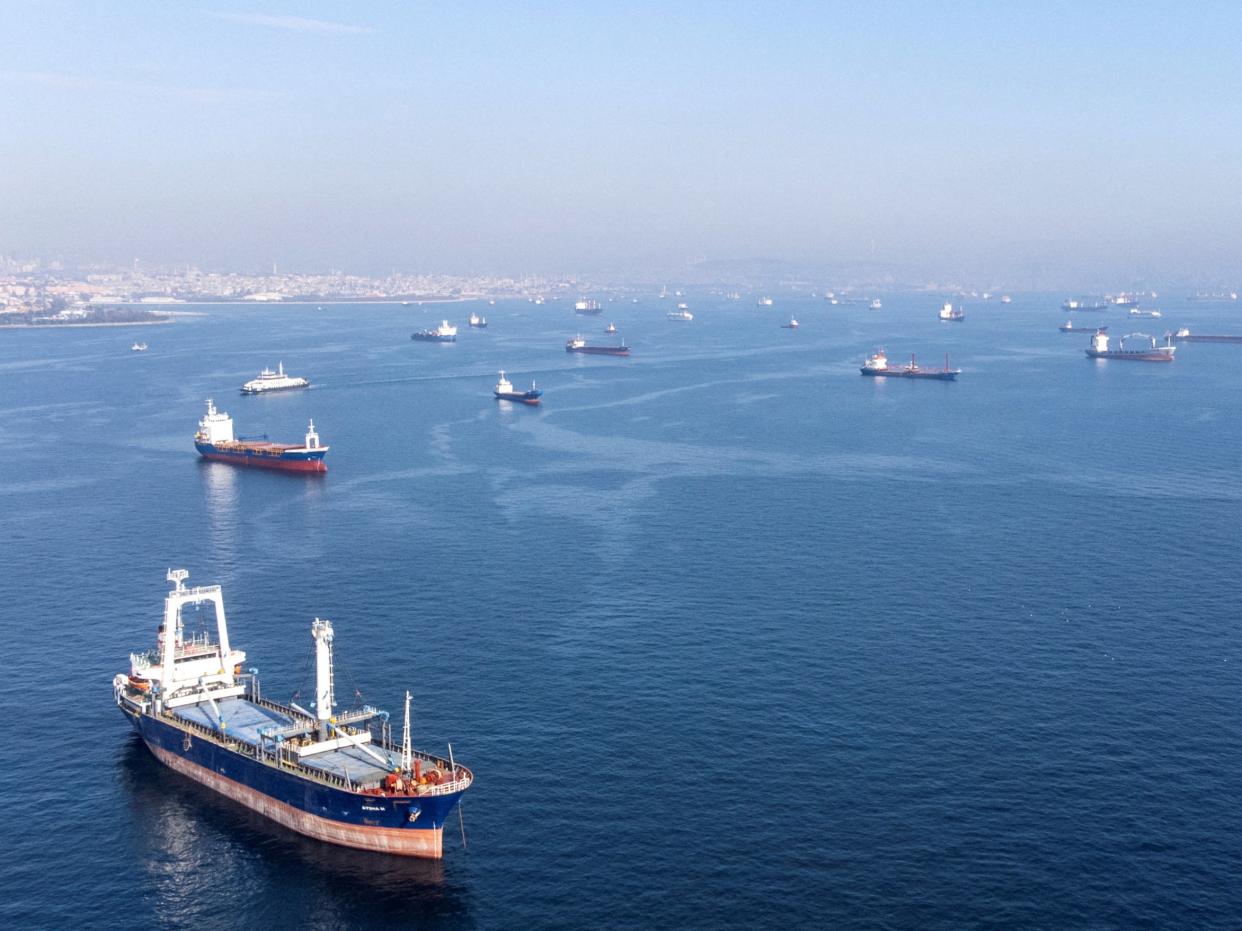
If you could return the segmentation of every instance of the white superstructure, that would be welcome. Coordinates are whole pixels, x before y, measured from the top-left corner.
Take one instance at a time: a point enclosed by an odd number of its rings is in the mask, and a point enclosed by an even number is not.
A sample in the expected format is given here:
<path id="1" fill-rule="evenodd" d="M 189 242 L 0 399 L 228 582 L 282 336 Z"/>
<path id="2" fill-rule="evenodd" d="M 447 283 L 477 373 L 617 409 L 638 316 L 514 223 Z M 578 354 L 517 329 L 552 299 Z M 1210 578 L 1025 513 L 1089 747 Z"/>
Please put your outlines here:
<path id="1" fill-rule="evenodd" d="M 197 440 L 214 444 L 229 443 L 235 439 L 232 418 L 225 412 L 217 410 L 212 399 L 207 399 L 207 410 L 205 416 L 200 420 L 198 433 L 196 435 Z"/>
<path id="2" fill-rule="evenodd" d="M 281 390 L 308 387 L 311 383 L 305 378 L 286 375 L 283 366 L 283 362 L 279 362 L 277 372 L 265 367 L 257 378 L 247 382 L 240 388 L 243 393 L 254 394 L 275 390 Z"/>
<path id="3" fill-rule="evenodd" d="M 166 595 L 163 621 L 159 629 L 156 650 L 132 655 L 130 675 L 118 674 L 114 681 L 114 689 L 120 690 L 131 684 L 139 684 L 161 708 L 173 708 L 205 701 L 210 702 L 241 695 L 246 689 L 236 681 L 246 654 L 230 647 L 220 585 L 187 588 L 184 583 L 189 573 L 183 569 L 169 570 L 166 577 L 175 587 Z M 184 607 L 211 604 L 214 610 L 217 635 L 214 642 L 207 632 L 187 637 L 182 614 Z"/>

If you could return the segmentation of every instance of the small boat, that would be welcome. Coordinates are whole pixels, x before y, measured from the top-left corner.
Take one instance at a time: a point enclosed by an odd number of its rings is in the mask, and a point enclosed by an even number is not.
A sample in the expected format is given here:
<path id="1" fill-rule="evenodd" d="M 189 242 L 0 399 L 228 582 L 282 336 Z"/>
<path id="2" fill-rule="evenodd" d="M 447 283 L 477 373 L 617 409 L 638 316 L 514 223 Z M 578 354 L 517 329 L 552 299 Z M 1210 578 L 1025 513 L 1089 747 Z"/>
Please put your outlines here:
<path id="1" fill-rule="evenodd" d="M 1012 298 L 1008 295 L 1002 295 L 999 301 L 1003 304 L 1008 304 L 1012 303 Z"/>
<path id="2" fill-rule="evenodd" d="M 515 390 L 513 385 L 507 379 L 502 369 L 499 374 L 499 379 L 493 391 L 495 399 L 519 402 L 529 405 L 539 405 L 543 391 L 537 388 L 533 380 L 529 390 L 525 391 Z"/>
<path id="3" fill-rule="evenodd" d="M 588 344 L 584 338 L 579 335 L 567 341 L 565 351 L 575 353 L 621 356 L 629 356 L 630 350 L 622 340 L 620 346 Z"/>
<path id="4" fill-rule="evenodd" d="M 874 310 L 878 310 L 882 309 L 882 304 L 881 300 L 877 298 L 872 300 L 869 305 L 869 309 Z"/>
<path id="5" fill-rule="evenodd" d="M 1061 332 L 1081 332 L 1085 330 L 1097 331 L 1098 330 L 1107 330 L 1107 327 L 1100 328 L 1094 327 L 1074 327 L 1072 320 L 1068 320 L 1058 327 Z"/>
<path id="6" fill-rule="evenodd" d="M 618 331 L 615 323 L 610 322 L 605 329 L 605 333 L 610 334 L 614 334 Z"/>
<path id="7" fill-rule="evenodd" d="M 764 296 L 759 298 L 756 306 L 765 307 L 773 306 L 773 299 L 770 297 Z"/>
<path id="8" fill-rule="evenodd" d="M 470 314 L 470 325 L 477 330 L 483 330 L 487 329 L 487 317 L 481 317 L 477 314 Z"/>
<path id="9" fill-rule="evenodd" d="M 965 316 L 964 309 L 959 306 L 955 307 L 951 302 L 946 302 L 939 312 L 939 319 L 943 321 L 963 321 Z"/>
<path id="10" fill-rule="evenodd" d="M 884 350 L 880 349 L 865 360 L 860 370 L 863 375 L 877 377 L 896 377 L 950 381 L 955 380 L 960 370 L 950 368 L 947 353 L 945 359 L 945 363 L 943 369 L 925 369 L 918 366 L 912 353 L 910 362 L 899 367 L 890 367 Z"/>
<path id="11" fill-rule="evenodd" d="M 283 361 L 275 372 L 265 367 L 257 378 L 247 382 L 241 386 L 241 393 L 246 394 L 258 394 L 273 391 L 304 388 L 309 387 L 310 383 L 306 378 L 290 376 L 283 371 Z"/>
<path id="12" fill-rule="evenodd" d="M 418 341 L 447 342 L 456 342 L 457 327 L 451 325 L 445 319 L 440 326 L 433 330 L 427 329 L 412 334 L 411 339 Z"/>
<path id="13" fill-rule="evenodd" d="M 131 351 L 136 352 L 144 352 L 148 351 L 148 344 L 144 342 L 134 342 L 131 347 Z"/>
<path id="14" fill-rule="evenodd" d="M 1085 355 L 1092 359 L 1113 359 L 1152 362 L 1173 362 L 1176 348 L 1172 343 L 1172 339 L 1167 337 L 1163 346 L 1158 345 L 1157 340 L 1149 334 L 1139 333 L 1128 334 L 1120 339 L 1118 349 L 1110 349 L 1110 339 L 1107 333 L 1107 328 L 1100 328 L 1094 334 Z M 1146 343 L 1141 349 L 1126 348 L 1129 340 L 1140 340 Z"/>
<path id="15" fill-rule="evenodd" d="M 678 304 L 679 309 L 668 313 L 667 318 L 672 321 L 692 321 L 694 318 L 693 314 L 687 309 L 685 304 Z"/>
<path id="16" fill-rule="evenodd" d="M 788 323 L 782 324 L 780 328 L 791 329 L 797 329 L 799 326 L 799 322 L 795 318 L 791 317 Z"/>

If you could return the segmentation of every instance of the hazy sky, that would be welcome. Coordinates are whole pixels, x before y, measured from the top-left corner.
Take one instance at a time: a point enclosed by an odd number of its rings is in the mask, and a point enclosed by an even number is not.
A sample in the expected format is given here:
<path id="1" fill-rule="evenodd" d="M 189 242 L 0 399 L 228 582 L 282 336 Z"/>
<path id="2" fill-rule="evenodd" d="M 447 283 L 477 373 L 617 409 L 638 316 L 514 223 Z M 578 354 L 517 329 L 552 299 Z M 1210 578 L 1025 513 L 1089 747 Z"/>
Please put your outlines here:
<path id="1" fill-rule="evenodd" d="M 1242 274 L 1242 3 L 940 2 L 779 3 L 259 2 L 0 2 L 0 251 L 257 268 L 276 260 L 290 269 L 501 271 L 665 267 L 694 260 L 761 257 L 828 263 L 876 258 L 935 273 L 1093 281 L 1180 280 L 1238 284 Z"/>

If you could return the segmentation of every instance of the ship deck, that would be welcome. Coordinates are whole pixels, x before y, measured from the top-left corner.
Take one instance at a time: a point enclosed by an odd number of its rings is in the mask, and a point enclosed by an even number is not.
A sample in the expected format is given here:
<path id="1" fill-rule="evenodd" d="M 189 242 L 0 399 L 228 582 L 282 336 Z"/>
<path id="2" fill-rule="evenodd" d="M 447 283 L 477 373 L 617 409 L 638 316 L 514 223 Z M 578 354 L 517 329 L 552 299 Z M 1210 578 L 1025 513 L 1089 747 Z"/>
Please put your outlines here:
<path id="1" fill-rule="evenodd" d="M 301 716 L 281 712 L 240 697 L 221 700 L 215 703 L 226 726 L 228 737 L 256 748 L 261 744 L 260 730 L 275 726 L 279 727 L 297 723 L 310 723 Z M 302 766 L 362 785 L 377 783 L 392 770 L 380 766 L 376 760 L 357 746 L 312 754 L 301 759 Z M 211 705 L 204 703 L 175 709 L 175 716 L 194 724 L 217 731 L 220 723 Z M 383 757 L 391 756 L 376 743 L 366 745 L 374 752 Z"/>

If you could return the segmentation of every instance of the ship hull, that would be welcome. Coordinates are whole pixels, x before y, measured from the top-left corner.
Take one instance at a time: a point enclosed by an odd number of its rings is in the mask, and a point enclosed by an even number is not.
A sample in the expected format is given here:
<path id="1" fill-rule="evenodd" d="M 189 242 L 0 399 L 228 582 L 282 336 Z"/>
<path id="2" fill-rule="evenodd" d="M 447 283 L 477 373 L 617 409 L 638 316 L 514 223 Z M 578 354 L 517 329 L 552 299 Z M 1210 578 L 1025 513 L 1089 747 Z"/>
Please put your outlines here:
<path id="1" fill-rule="evenodd" d="M 256 450 L 226 450 L 208 443 L 196 442 L 195 447 L 203 458 L 213 461 L 225 462 L 236 465 L 292 472 L 323 473 L 327 471 L 323 458 L 327 450 L 321 450 L 293 453 L 286 451 L 275 453 L 263 453 Z"/>
<path id="2" fill-rule="evenodd" d="M 591 346 L 577 348 L 567 347 L 567 352 L 585 354 L 605 355 L 614 356 L 628 356 L 630 352 L 628 348 L 595 347 Z"/>
<path id="3" fill-rule="evenodd" d="M 299 834 L 337 845 L 397 855 L 437 859 L 443 856 L 443 824 L 462 793 L 393 798 L 357 793 L 314 782 L 258 761 L 154 717 L 128 714 L 145 745 L 160 762 L 177 772 Z"/>
<path id="4" fill-rule="evenodd" d="M 537 405 L 540 403 L 542 392 L 535 393 L 527 392 L 494 392 L 494 395 L 497 400 L 503 400 L 522 403 L 529 405 Z"/>
<path id="5" fill-rule="evenodd" d="M 411 340 L 418 341 L 430 342 L 451 343 L 456 342 L 456 336 L 442 336 L 434 334 L 427 335 L 419 333 L 416 333 L 411 336 Z"/>
<path id="6" fill-rule="evenodd" d="M 1088 358 L 1097 359 L 1111 359 L 1150 362 L 1172 362 L 1174 358 L 1173 354 L 1159 351 L 1101 351 L 1090 349 L 1085 351 Z"/>
<path id="7" fill-rule="evenodd" d="M 860 373 L 866 376 L 949 381 L 954 381 L 958 373 L 954 371 L 922 371 L 912 372 L 900 370 L 872 370 L 865 368 L 861 368 Z"/>
<path id="8" fill-rule="evenodd" d="M 1173 341 L 1178 342 L 1224 343 L 1242 343 L 1242 336 L 1236 335 L 1204 335 L 1173 336 Z"/>
<path id="9" fill-rule="evenodd" d="M 240 393 L 246 395 L 253 395 L 284 391 L 298 390 L 310 387 L 310 382 L 305 384 L 289 385 L 274 387 L 241 387 Z"/>

